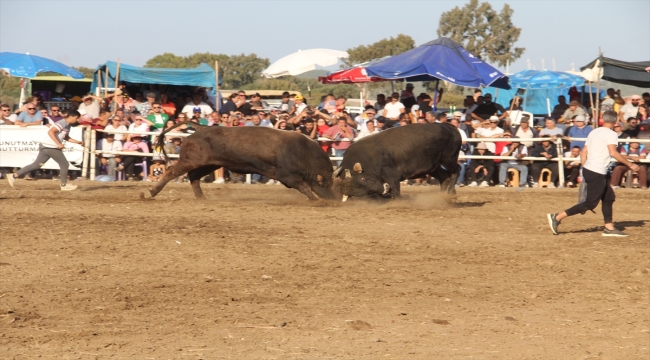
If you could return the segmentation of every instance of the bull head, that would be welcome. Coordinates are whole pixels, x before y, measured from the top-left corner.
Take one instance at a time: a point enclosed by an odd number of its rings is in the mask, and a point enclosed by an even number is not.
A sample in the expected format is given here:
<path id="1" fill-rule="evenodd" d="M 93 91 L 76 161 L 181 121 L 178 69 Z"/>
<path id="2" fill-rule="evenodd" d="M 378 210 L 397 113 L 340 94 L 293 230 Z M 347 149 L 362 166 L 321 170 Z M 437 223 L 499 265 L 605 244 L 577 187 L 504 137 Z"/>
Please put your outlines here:
<path id="1" fill-rule="evenodd" d="M 363 171 L 363 169 L 360 163 L 355 163 L 354 167 L 353 168 L 354 171 L 358 173 L 362 173 Z"/>

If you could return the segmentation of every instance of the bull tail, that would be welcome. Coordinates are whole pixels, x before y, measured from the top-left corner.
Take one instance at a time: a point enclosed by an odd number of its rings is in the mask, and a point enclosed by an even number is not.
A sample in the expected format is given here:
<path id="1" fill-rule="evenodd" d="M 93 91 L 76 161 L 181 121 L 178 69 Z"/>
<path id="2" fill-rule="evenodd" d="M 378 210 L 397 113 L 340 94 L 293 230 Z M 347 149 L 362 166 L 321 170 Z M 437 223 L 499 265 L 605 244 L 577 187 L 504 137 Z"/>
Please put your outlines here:
<path id="1" fill-rule="evenodd" d="M 173 126 L 171 128 L 165 129 L 161 132 L 157 139 L 156 143 L 154 145 L 162 150 L 162 152 L 164 159 L 167 159 L 167 156 L 164 145 L 165 145 L 165 135 L 175 129 L 182 125 L 189 124 L 193 124 L 192 126 L 198 125 L 198 126 L 202 127 L 205 125 L 201 125 L 197 123 L 194 123 L 190 121 L 183 121 L 177 123 Z"/>

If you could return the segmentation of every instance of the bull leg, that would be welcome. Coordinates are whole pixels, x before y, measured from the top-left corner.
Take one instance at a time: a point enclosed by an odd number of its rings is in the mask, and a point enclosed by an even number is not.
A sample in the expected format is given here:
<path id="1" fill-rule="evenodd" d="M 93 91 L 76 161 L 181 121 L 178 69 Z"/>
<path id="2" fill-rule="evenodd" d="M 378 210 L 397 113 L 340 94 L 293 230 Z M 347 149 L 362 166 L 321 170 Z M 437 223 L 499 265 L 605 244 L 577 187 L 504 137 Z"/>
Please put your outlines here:
<path id="1" fill-rule="evenodd" d="M 281 174 L 276 173 L 276 177 L 282 180 L 278 180 L 287 187 L 296 189 L 303 194 L 308 197 L 309 200 L 319 200 L 313 193 L 309 184 L 305 182 L 302 178 L 296 176 L 286 177 Z"/>
<path id="2" fill-rule="evenodd" d="M 208 165 L 192 170 L 188 172 L 188 176 L 194 192 L 196 199 L 204 199 L 205 197 L 200 186 L 200 179 L 205 176 L 215 171 L 220 166 L 212 165 Z"/>
<path id="3" fill-rule="evenodd" d="M 170 168 L 153 188 L 149 190 L 149 194 L 144 193 L 140 195 L 145 198 L 151 197 L 152 198 L 156 196 L 164 187 L 167 183 L 175 178 L 184 174 L 193 169 L 180 161 Z"/>
<path id="4" fill-rule="evenodd" d="M 445 164 L 447 170 L 443 169 L 442 166 L 438 166 L 430 175 L 434 177 L 439 180 L 440 184 L 440 188 L 441 192 L 445 191 L 449 194 L 453 195 L 456 193 L 455 189 L 455 185 L 459 175 L 460 168 L 456 162 L 452 164 Z"/>

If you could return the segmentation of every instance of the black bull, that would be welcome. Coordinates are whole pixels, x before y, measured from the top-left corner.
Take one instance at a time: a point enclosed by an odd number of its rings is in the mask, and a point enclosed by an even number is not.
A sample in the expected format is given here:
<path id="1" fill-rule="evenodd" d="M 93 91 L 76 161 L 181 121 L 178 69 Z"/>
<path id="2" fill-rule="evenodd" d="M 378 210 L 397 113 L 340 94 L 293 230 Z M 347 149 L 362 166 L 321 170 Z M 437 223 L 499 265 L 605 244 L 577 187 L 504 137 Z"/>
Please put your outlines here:
<path id="1" fill-rule="evenodd" d="M 318 199 L 314 194 L 321 198 L 330 199 L 335 198 L 332 188 L 333 178 L 333 169 L 330 159 L 317 143 L 296 132 L 283 131 L 264 127 L 206 127 L 191 123 L 197 132 L 185 138 L 182 144 L 178 162 L 169 168 L 161 180 L 143 197 L 156 196 L 170 180 L 187 173 L 196 198 L 204 198 L 203 192 L 200 187 L 200 179 L 222 167 L 238 173 L 253 173 L 263 175 L 279 181 L 287 187 L 296 189 L 312 200 Z M 156 146 L 164 149 L 165 133 L 187 122 L 180 122 L 173 128 L 164 130 L 158 137 Z"/>
<path id="2" fill-rule="evenodd" d="M 386 130 L 380 133 L 368 136 L 352 144 L 345 153 L 341 165 L 334 174 L 343 196 L 343 202 L 350 196 L 381 195 L 400 196 L 400 181 L 407 179 L 424 177 L 427 173 L 440 181 L 442 191 L 446 191 L 451 194 L 455 194 L 455 184 L 459 174 L 458 158 L 461 145 L 461 137 L 458 129 L 450 124 L 436 123 L 432 124 L 415 124 Z"/>

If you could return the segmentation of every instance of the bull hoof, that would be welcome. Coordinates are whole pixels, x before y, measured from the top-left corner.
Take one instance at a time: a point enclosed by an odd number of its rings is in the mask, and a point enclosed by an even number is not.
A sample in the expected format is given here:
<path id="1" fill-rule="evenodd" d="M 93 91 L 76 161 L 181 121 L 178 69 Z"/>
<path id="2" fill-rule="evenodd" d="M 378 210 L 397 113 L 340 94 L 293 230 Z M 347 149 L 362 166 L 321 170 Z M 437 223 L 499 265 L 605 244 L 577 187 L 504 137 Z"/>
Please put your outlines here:
<path id="1" fill-rule="evenodd" d="M 141 192 L 140 194 L 140 198 L 144 200 L 146 199 L 150 199 L 154 196 L 152 196 L 150 190 L 146 190 L 145 192 Z"/>

